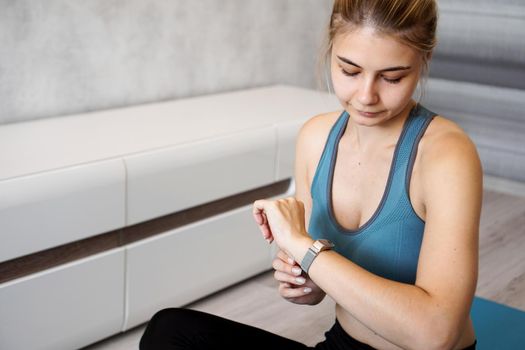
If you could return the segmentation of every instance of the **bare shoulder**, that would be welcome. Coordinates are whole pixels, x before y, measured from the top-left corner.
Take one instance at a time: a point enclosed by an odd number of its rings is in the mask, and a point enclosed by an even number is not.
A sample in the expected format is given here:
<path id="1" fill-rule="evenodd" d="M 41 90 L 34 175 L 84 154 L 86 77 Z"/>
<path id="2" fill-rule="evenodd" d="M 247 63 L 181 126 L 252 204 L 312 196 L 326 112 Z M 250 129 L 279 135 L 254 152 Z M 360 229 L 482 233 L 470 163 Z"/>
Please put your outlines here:
<path id="1" fill-rule="evenodd" d="M 341 114 L 341 110 L 317 115 L 307 120 L 302 126 L 299 132 L 297 140 L 297 151 L 300 153 L 305 153 L 311 156 L 321 152 L 324 147 L 326 140 L 331 129 Z"/>
<path id="2" fill-rule="evenodd" d="M 309 187 L 314 173 L 324 148 L 329 132 L 341 114 L 341 111 L 333 111 L 335 112 L 326 113 L 314 116 L 305 122 L 302 126 L 299 132 L 296 143 L 296 154 L 295 171 L 297 186 L 303 185 L 305 189 Z"/>
<path id="3" fill-rule="evenodd" d="M 441 116 L 436 116 L 429 126 L 422 139 L 420 144 L 421 168 L 424 180 L 428 180 L 427 184 L 431 186 L 436 186 L 438 179 L 449 180 L 458 183 L 465 181 L 473 181 L 480 184 L 482 180 L 482 172 L 481 163 L 474 143 L 461 127 L 454 122 Z"/>
<path id="4" fill-rule="evenodd" d="M 447 159 L 459 158 L 465 160 L 470 158 L 475 161 L 478 157 L 475 145 L 470 138 L 461 127 L 449 119 L 437 115 L 430 124 L 421 141 L 422 155 L 425 159 L 425 163 Z"/>

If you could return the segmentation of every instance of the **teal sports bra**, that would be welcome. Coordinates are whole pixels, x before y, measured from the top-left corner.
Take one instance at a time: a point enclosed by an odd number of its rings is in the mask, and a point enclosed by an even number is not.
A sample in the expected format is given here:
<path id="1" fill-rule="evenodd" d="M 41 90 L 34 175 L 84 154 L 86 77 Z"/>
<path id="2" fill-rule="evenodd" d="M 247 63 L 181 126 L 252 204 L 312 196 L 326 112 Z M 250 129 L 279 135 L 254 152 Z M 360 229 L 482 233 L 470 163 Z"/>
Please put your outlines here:
<path id="1" fill-rule="evenodd" d="M 346 111 L 342 113 L 331 129 L 311 185 L 312 207 L 308 231 L 314 239 L 327 238 L 335 244 L 335 251 L 374 274 L 393 280 L 411 284 L 415 283 L 418 261 L 425 223 L 415 212 L 410 202 L 409 193 L 410 179 L 419 141 L 435 114 L 417 103 L 405 122 L 395 149 L 385 190 L 379 205 L 372 217 L 362 226 L 356 230 L 349 230 L 342 227 L 335 218 L 332 206 L 332 183 L 339 142 L 345 130 L 350 117 Z"/>

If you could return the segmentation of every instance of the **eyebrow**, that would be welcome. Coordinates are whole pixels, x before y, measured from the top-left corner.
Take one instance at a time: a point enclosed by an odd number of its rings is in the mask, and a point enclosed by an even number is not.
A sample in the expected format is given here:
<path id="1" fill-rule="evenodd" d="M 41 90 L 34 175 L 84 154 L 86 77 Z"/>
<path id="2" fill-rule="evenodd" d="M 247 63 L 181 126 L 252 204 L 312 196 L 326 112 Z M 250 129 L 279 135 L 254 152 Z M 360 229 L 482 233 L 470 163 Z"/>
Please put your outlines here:
<path id="1" fill-rule="evenodd" d="M 387 72 L 394 71 L 407 70 L 411 68 L 411 66 L 393 66 L 395 67 L 390 67 L 383 69 L 380 70 L 380 72 Z M 357 64 L 353 62 L 349 59 L 344 57 L 338 56 L 337 56 L 339 59 L 345 63 L 352 65 L 358 68 L 363 68 Z"/>

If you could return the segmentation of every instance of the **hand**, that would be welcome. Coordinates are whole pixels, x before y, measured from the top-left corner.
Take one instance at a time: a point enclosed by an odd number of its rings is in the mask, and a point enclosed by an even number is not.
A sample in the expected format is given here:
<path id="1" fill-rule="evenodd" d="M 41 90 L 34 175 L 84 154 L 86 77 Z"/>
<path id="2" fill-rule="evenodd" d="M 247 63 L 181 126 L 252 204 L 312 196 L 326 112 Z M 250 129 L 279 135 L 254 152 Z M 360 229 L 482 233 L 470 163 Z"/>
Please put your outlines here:
<path id="1" fill-rule="evenodd" d="M 302 258 L 305 252 L 311 244 L 311 240 L 305 228 L 305 217 L 304 204 L 292 197 L 275 200 L 258 200 L 254 202 L 253 209 L 253 216 L 259 227 L 264 238 L 270 243 L 275 240 L 278 246 L 290 256 Z"/>
<path id="2" fill-rule="evenodd" d="M 325 296 L 325 292 L 321 289 L 304 273 L 296 262 L 283 251 L 279 250 L 276 257 L 273 261 L 272 265 L 275 270 L 274 277 L 279 283 L 279 294 L 285 299 L 293 303 L 300 304 L 316 305 L 322 301 Z"/>

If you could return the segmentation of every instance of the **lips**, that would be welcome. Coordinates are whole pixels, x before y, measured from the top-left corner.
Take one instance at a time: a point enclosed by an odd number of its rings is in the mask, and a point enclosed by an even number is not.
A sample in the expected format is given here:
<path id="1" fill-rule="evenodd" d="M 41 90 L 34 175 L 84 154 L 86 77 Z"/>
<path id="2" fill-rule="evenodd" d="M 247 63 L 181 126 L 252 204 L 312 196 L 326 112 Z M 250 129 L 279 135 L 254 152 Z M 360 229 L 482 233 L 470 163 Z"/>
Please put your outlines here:
<path id="1" fill-rule="evenodd" d="M 357 110 L 358 113 L 363 116 L 368 117 L 373 117 L 381 113 L 382 112 L 373 112 L 363 111 Z"/>

